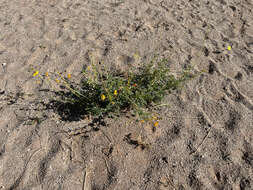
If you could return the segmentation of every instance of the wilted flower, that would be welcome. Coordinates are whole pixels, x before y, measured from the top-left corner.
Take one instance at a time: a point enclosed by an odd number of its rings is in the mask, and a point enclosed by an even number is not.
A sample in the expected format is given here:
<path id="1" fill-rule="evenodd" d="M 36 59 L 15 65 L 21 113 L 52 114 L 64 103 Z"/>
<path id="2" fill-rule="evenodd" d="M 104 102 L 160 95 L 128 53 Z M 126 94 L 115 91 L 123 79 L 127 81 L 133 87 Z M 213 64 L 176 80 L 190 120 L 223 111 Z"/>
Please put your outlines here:
<path id="1" fill-rule="evenodd" d="M 155 116 L 152 117 L 153 120 L 157 120 L 158 118 Z"/>

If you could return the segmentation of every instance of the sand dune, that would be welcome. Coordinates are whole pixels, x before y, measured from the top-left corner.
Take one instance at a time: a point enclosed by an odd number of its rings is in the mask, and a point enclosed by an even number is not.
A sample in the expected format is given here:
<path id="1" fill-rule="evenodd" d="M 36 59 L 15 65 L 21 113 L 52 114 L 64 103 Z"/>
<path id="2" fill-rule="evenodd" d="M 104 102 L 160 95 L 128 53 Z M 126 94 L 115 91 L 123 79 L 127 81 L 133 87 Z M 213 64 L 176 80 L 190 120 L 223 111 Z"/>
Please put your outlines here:
<path id="1" fill-rule="evenodd" d="M 248 190 L 253 189 L 253 53 L 253 1 L 231 0 L 192 1 L 177 0 L 50 0 L 0 0 L 0 80 L 0 190 L 53 190 L 58 189 L 75 190 L 79 189 L 92 190 L 155 190 L 159 189 L 164 190 L 175 189 L 179 190 L 218 189 Z M 150 127 L 140 124 L 135 124 L 130 118 L 121 118 L 117 122 L 107 119 L 105 124 L 96 122 L 92 124 L 86 117 L 79 121 L 63 121 L 54 109 L 46 107 L 52 94 L 44 90 L 48 87 L 45 83 L 37 83 L 29 70 L 31 66 L 42 72 L 56 72 L 71 73 L 74 80 L 80 80 L 82 67 L 89 65 L 89 55 L 91 54 L 111 67 L 124 70 L 135 62 L 132 58 L 137 52 L 141 58 L 140 62 L 147 63 L 155 53 L 169 59 L 172 72 L 176 73 L 188 65 L 193 65 L 195 71 L 208 71 L 187 83 L 184 89 L 169 95 L 165 100 L 172 106 L 161 110 L 160 114 L 163 118 L 154 133 Z M 131 139 L 136 140 L 140 139 L 151 146 L 143 149 L 130 143 Z"/>

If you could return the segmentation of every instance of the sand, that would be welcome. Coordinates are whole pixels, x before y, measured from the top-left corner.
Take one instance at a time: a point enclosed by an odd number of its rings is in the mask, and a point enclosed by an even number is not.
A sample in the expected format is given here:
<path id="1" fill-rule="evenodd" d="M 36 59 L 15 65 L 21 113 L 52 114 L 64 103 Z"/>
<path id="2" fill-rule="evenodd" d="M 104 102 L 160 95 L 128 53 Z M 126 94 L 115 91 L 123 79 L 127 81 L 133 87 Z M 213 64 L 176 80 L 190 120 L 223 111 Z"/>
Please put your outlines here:
<path id="1" fill-rule="evenodd" d="M 188 0 L 70 0 L 0 0 L 0 190 L 79 190 L 169 190 L 173 189 L 182 190 L 253 190 L 253 185 L 253 48 L 253 3 L 249 0 Z M 47 91 L 48 87 L 45 82 L 39 81 L 29 70 L 30 66 L 38 69 L 40 73 L 53 72 L 71 73 L 72 79 L 78 81 L 81 77 L 81 69 L 90 64 L 89 54 L 109 66 L 123 70 L 137 61 L 148 63 L 155 54 L 168 58 L 172 72 L 176 73 L 191 64 L 195 71 L 207 71 L 186 84 L 185 88 L 167 96 L 165 102 L 171 104 L 170 108 L 163 108 L 158 112 L 162 119 L 154 132 L 149 125 L 134 122 L 131 118 L 123 117 L 116 121 L 107 118 L 103 123 L 83 118 L 78 121 L 64 120 L 53 107 L 47 106 L 52 95 Z M 133 59 L 134 53 L 142 57 L 138 60 Z M 148 146 L 137 145 L 133 142 L 142 142 Z"/>

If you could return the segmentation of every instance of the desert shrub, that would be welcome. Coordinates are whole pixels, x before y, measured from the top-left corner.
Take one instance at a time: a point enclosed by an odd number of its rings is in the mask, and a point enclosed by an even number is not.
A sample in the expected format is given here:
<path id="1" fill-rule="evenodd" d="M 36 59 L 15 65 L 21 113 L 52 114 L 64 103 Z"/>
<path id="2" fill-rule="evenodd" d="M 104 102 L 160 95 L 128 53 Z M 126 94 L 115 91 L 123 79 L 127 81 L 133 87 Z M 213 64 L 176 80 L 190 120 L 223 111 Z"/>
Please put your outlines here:
<path id="1" fill-rule="evenodd" d="M 56 93 L 57 97 L 57 102 L 70 108 L 70 110 L 78 112 L 84 115 L 90 115 L 96 117 L 113 116 L 119 116 L 128 112 L 133 116 L 135 116 L 141 120 L 147 120 L 150 116 L 154 107 L 164 106 L 168 104 L 161 104 L 164 97 L 169 93 L 177 89 L 182 88 L 184 83 L 196 75 L 191 74 L 191 67 L 182 71 L 181 75 L 177 77 L 171 74 L 170 71 L 167 60 L 155 58 L 151 63 L 145 64 L 140 68 L 135 67 L 123 72 L 115 71 L 117 70 L 112 71 L 103 64 L 102 65 L 92 61 L 90 65 L 83 70 L 83 78 L 80 83 L 76 84 L 71 81 L 71 76 L 69 73 L 66 78 L 57 72 L 58 78 L 54 80 L 50 78 L 51 74 L 45 73 L 44 76 L 40 75 L 39 71 L 34 70 L 34 76 L 38 76 L 43 80 L 48 80 L 50 85 L 54 81 L 65 87 L 65 90 Z"/>

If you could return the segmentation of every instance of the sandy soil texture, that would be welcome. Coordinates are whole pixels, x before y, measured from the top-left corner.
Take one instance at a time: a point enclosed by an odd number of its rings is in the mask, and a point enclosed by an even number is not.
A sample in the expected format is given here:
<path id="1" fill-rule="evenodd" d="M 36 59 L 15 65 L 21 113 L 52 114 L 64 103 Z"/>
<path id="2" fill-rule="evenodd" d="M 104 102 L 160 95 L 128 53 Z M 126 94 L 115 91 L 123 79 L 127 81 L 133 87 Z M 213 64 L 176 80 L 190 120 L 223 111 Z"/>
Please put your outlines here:
<path id="1" fill-rule="evenodd" d="M 253 185 L 253 45 L 253 2 L 248 0 L 86 0 L 0 0 L 0 190 L 140 190 L 253 190 Z M 131 58 L 137 53 L 141 56 L 143 63 L 147 62 L 157 53 L 169 59 L 172 72 L 177 72 L 191 63 L 196 71 L 206 70 L 207 72 L 186 84 L 185 89 L 168 95 L 166 102 L 171 104 L 170 108 L 163 108 L 159 114 L 163 117 L 155 131 L 144 124 L 136 124 L 129 118 L 122 118 L 115 122 L 109 119 L 104 122 L 91 121 L 86 118 L 78 121 L 63 120 L 53 107 L 47 107 L 50 97 L 46 83 L 38 83 L 29 70 L 32 65 L 41 72 L 58 72 L 71 73 L 73 80 L 80 80 L 82 68 L 90 63 L 89 55 L 93 54 L 96 58 L 113 67 L 124 69 L 137 61 Z M 135 142 L 141 142 L 150 146 L 141 146 Z"/>

